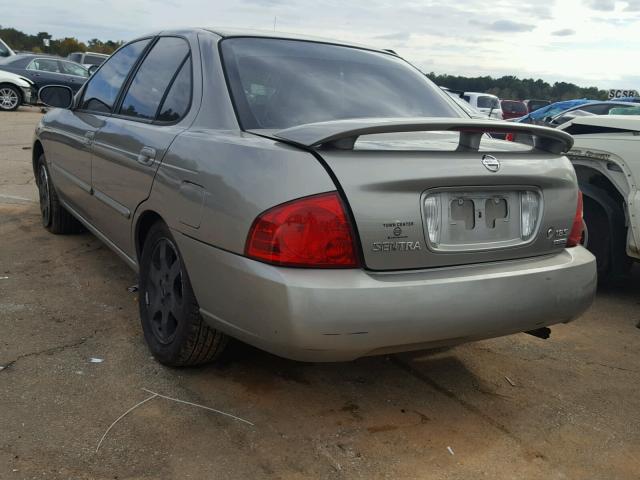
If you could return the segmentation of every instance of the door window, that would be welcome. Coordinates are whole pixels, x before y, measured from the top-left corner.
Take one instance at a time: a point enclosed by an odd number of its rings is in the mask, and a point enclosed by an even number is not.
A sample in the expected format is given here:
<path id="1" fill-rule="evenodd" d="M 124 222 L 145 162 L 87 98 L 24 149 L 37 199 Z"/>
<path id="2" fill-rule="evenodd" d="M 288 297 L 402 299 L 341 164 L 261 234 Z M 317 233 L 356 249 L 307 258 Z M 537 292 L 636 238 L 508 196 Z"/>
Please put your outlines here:
<path id="1" fill-rule="evenodd" d="M 64 62 L 60 62 L 62 68 L 62 72 L 68 75 L 72 75 L 81 77 L 88 78 L 89 75 L 87 70 L 83 67 L 77 64 L 62 61 Z"/>
<path id="2" fill-rule="evenodd" d="M 191 103 L 192 81 L 191 57 L 188 57 L 181 68 L 172 85 L 160 109 L 157 120 L 165 122 L 175 122 L 181 119 L 188 111 Z"/>
<path id="3" fill-rule="evenodd" d="M 168 88 L 189 53 L 188 43 L 183 39 L 175 37 L 165 37 L 159 39 L 143 62 L 130 85 L 120 109 L 120 114 L 143 119 L 155 119 L 158 110 Z"/>
<path id="4" fill-rule="evenodd" d="M 53 73 L 61 73 L 58 63 L 57 59 L 52 59 L 38 58 L 40 59 L 35 59 L 28 65 L 27 69 L 32 70 Z"/>
<path id="5" fill-rule="evenodd" d="M 88 110 L 107 113 L 111 111 L 120 90 L 131 69 L 134 65 L 142 53 L 149 42 L 148 38 L 130 44 L 117 51 L 89 81 L 81 103 L 81 108 Z"/>

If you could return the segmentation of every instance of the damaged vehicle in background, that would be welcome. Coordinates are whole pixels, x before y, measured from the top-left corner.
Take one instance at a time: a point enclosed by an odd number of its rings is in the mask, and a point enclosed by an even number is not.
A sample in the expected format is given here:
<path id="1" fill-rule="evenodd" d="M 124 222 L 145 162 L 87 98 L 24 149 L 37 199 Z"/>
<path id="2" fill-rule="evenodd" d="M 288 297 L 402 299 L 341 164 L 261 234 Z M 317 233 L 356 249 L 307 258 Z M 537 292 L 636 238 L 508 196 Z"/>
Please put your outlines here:
<path id="1" fill-rule="evenodd" d="M 17 109 L 20 105 L 34 103 L 37 98 L 37 90 L 34 83 L 29 79 L 13 73 L 0 70 L 0 111 L 12 111 Z"/>
<path id="2" fill-rule="evenodd" d="M 542 120 L 549 126 L 556 127 L 565 123 L 577 117 L 600 115 L 609 115 L 612 110 L 618 111 L 622 109 L 628 109 L 632 110 L 637 108 L 637 105 L 633 103 L 617 101 L 593 101 L 589 103 L 575 106 L 553 116 L 547 116 Z"/>
<path id="3" fill-rule="evenodd" d="M 230 336 L 286 358 L 310 361 L 344 361 L 360 357 L 454 344 L 526 331 L 546 338 L 549 325 L 573 320 L 591 305 L 596 285 L 595 258 L 579 244 L 582 233 L 582 205 L 574 170 L 564 154 L 573 145 L 571 135 L 555 129 L 465 118 L 442 91 L 402 58 L 384 51 L 284 34 L 195 29 L 163 32 L 138 38 L 114 52 L 74 98 L 67 87 L 44 87 L 40 99 L 57 108 L 47 113 L 37 127 L 33 150 L 33 168 L 39 190 L 43 226 L 55 234 L 88 228 L 139 272 L 139 309 L 144 336 L 153 355 L 166 366 L 192 365 L 217 359 Z M 497 130 L 523 132 L 534 136 L 534 148 L 489 138 L 486 134 Z"/>
<path id="4" fill-rule="evenodd" d="M 599 279 L 603 281 L 610 279 L 626 279 L 633 260 L 640 260 L 640 192 L 638 188 L 640 180 L 640 116 L 610 116 L 577 117 L 558 128 L 573 135 L 575 143 L 568 155 L 574 165 L 584 200 L 584 219 L 586 226 L 583 244 L 596 256 Z"/>

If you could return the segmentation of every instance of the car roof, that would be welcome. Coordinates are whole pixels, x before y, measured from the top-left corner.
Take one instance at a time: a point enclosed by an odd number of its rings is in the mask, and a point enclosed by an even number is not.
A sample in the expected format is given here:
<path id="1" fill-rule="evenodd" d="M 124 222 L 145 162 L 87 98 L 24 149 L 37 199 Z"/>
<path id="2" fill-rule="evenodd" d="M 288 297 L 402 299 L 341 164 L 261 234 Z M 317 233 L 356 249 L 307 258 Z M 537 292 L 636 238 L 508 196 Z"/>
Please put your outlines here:
<path id="1" fill-rule="evenodd" d="M 387 50 L 378 48 L 363 44 L 322 37 L 277 31 L 273 31 L 254 29 L 229 28 L 221 27 L 210 27 L 204 28 L 187 28 L 166 30 L 151 32 L 137 38 L 147 38 L 151 36 L 162 35 L 178 35 L 197 32 L 204 32 L 216 35 L 223 38 L 228 38 L 247 37 L 277 39 L 305 41 L 357 48 L 369 50 L 397 57 L 398 55 Z"/>

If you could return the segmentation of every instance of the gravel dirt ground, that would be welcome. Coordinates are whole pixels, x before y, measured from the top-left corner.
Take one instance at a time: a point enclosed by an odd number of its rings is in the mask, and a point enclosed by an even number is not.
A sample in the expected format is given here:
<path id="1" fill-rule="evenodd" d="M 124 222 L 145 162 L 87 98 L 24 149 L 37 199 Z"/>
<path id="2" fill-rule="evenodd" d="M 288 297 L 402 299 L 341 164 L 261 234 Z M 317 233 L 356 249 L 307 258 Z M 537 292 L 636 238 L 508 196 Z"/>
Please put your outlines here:
<path id="1" fill-rule="evenodd" d="M 0 367 L 0 479 L 242 479 L 265 478 L 302 479 L 640 479 L 640 329 L 640 268 L 626 286 L 601 290 L 592 309 L 574 323 L 554 327 L 549 341 L 522 334 L 436 351 L 364 359 L 344 364 L 303 364 L 286 360 L 237 344 L 221 365 L 190 369 L 166 369 L 153 360 L 145 347 L 138 319 L 135 293 L 127 293 L 137 277 L 110 251 L 91 235 L 53 236 L 41 227 L 31 164 L 31 137 L 41 113 L 33 108 L 0 115 Z M 128 414 L 113 427 L 96 453 L 97 444 L 109 425 L 126 410 L 150 396 L 142 388 L 227 412 L 250 421 L 254 426 L 206 410 L 156 397 Z"/>

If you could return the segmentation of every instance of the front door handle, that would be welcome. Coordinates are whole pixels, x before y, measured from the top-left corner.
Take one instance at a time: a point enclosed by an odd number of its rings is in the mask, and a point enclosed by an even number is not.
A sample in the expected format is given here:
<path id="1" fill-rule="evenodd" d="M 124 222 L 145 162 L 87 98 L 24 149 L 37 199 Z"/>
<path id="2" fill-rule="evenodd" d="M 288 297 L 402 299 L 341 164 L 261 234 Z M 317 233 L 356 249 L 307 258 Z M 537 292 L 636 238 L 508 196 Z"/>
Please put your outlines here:
<path id="1" fill-rule="evenodd" d="M 93 131 L 86 131 L 84 135 L 84 141 L 85 145 L 90 145 L 94 139 L 95 135 L 95 132 Z"/>
<path id="2" fill-rule="evenodd" d="M 152 164 L 155 159 L 156 155 L 156 150 L 150 147 L 143 147 L 137 157 L 138 162 L 144 165 L 148 165 Z"/>

